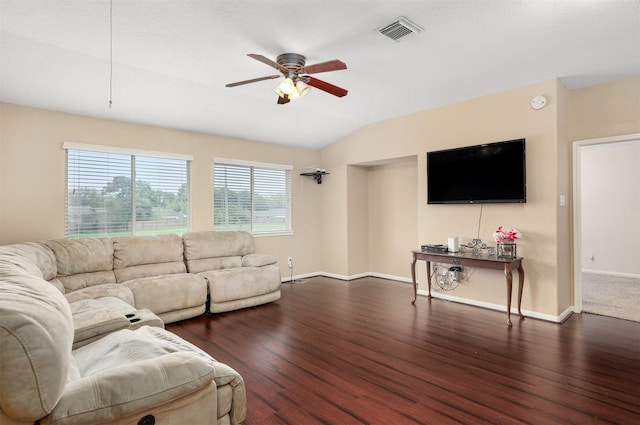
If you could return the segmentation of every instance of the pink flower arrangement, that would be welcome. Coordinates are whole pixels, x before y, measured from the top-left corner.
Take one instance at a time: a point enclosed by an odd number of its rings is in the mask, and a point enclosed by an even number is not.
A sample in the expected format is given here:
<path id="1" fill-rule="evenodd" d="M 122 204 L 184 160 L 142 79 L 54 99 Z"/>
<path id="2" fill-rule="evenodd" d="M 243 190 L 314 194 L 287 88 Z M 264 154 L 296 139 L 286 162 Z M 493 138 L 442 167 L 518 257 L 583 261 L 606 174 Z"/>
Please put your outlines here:
<path id="1" fill-rule="evenodd" d="M 505 230 L 502 226 L 499 226 L 493 236 L 497 244 L 501 244 L 505 242 L 512 242 L 522 237 L 522 233 L 515 228 L 509 230 Z"/>

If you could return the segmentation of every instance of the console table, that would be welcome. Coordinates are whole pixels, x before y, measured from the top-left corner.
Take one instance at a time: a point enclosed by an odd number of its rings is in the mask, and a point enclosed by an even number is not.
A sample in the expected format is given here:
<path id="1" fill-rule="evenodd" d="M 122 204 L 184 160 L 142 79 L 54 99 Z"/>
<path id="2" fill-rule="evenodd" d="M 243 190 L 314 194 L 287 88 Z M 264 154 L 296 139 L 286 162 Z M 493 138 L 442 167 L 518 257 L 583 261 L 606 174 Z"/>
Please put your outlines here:
<path id="1" fill-rule="evenodd" d="M 451 252 L 441 253 L 427 252 L 420 250 L 412 250 L 413 258 L 411 265 L 411 270 L 414 296 L 412 304 L 415 304 L 417 297 L 417 286 L 415 270 L 415 265 L 418 260 L 426 261 L 426 265 L 428 285 L 428 296 L 431 297 L 431 262 L 436 262 L 455 265 L 490 269 L 503 270 L 506 278 L 507 300 L 507 323 L 510 327 L 512 324 L 510 316 L 511 308 L 512 286 L 512 270 L 517 268 L 519 275 L 518 302 L 518 313 L 521 319 L 525 319 L 521 311 L 521 304 L 524 281 L 524 272 L 522 264 L 523 257 L 509 258 L 504 258 L 493 255 L 476 255 L 471 253 Z"/>

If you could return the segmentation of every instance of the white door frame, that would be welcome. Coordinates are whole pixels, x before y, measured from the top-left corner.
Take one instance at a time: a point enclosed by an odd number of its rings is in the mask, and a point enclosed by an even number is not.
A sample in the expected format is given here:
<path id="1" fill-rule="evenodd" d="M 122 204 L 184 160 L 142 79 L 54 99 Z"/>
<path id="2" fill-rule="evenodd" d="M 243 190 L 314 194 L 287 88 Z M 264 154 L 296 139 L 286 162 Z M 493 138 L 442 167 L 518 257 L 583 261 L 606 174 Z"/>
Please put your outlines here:
<path id="1" fill-rule="evenodd" d="M 574 141 L 573 144 L 573 237 L 574 291 L 574 312 L 578 313 L 582 312 L 582 282 L 581 278 L 582 270 L 582 240 L 581 227 L 582 229 L 581 216 L 582 209 L 581 200 L 581 148 L 586 146 L 601 145 L 613 143 L 626 142 L 636 140 L 640 140 L 640 133 L 633 134 Z"/>

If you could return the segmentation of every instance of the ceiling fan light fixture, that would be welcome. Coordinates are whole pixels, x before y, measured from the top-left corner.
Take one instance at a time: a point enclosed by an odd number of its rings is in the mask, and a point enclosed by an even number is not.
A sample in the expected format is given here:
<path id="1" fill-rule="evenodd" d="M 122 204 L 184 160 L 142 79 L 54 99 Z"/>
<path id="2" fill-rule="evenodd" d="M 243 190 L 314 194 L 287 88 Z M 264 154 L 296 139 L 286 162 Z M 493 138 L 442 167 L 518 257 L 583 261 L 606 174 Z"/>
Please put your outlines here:
<path id="1" fill-rule="evenodd" d="M 290 94 L 289 93 L 288 97 L 290 100 L 295 100 L 300 98 L 301 97 L 300 94 L 297 89 L 293 89 L 295 90 Z"/>
<path id="2" fill-rule="evenodd" d="M 288 77 L 287 77 L 280 83 L 279 88 L 285 95 L 289 95 L 294 92 L 296 88 L 294 83 L 292 79 Z"/>
<path id="3" fill-rule="evenodd" d="M 329 94 L 339 97 L 344 97 L 349 91 L 306 74 L 311 74 L 332 71 L 342 70 L 347 68 L 345 63 L 337 59 L 305 66 L 305 57 L 299 54 L 291 53 L 286 53 L 278 56 L 277 63 L 263 55 L 255 54 L 248 54 L 248 56 L 269 66 L 278 70 L 285 78 L 273 89 L 278 95 L 278 104 L 285 104 L 292 100 L 305 96 L 309 92 L 311 87 L 317 88 Z M 270 75 L 226 84 L 226 87 L 235 87 L 241 85 L 258 82 L 279 77 L 279 75 Z"/>
<path id="4" fill-rule="evenodd" d="M 274 90 L 278 95 L 278 96 L 282 97 L 286 97 L 287 95 L 281 91 L 283 90 L 280 89 L 280 85 L 279 85 L 275 87 Z"/>
<path id="5" fill-rule="evenodd" d="M 285 92 L 282 87 L 282 83 L 275 87 L 274 90 L 280 97 L 287 98 L 290 100 L 295 100 L 300 98 L 306 95 L 310 90 L 310 86 L 309 86 L 301 80 L 299 80 L 292 86 L 293 88 L 289 94 Z M 285 85 L 285 90 L 287 87 Z"/>
<path id="6" fill-rule="evenodd" d="M 309 93 L 310 89 L 310 86 L 309 86 L 304 82 L 302 80 L 298 80 L 296 84 L 296 91 L 299 95 L 299 97 L 302 97 Z"/>

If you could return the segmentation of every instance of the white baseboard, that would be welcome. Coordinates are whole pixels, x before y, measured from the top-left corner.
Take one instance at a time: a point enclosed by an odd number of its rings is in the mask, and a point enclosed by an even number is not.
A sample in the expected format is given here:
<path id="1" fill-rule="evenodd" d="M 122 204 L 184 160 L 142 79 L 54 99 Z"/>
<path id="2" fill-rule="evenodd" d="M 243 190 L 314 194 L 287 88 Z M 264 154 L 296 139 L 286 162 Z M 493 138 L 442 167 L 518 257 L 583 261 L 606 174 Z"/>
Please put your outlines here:
<path id="1" fill-rule="evenodd" d="M 567 319 L 574 313 L 580 313 L 576 311 L 576 310 L 575 306 L 569 306 L 565 311 L 561 313 L 558 317 L 557 323 L 562 323 Z"/>
<path id="2" fill-rule="evenodd" d="M 370 273 L 368 276 L 374 277 L 391 280 L 403 282 L 412 284 L 412 280 L 409 278 L 402 277 L 396 276 L 377 273 Z"/>
<path id="3" fill-rule="evenodd" d="M 322 276 L 347 281 L 358 279 L 365 277 L 373 277 L 397 281 L 411 284 L 412 280 L 408 278 L 377 273 L 362 273 L 348 276 L 324 272 L 317 272 L 293 276 L 294 280 L 306 279 L 318 276 Z M 432 297 L 469 305 L 477 306 L 493 310 L 506 312 L 506 306 L 501 304 L 488 303 L 471 299 L 459 297 L 432 291 Z M 574 311 L 573 305 L 557 316 L 551 315 L 528 310 L 521 310 L 525 316 L 556 323 L 563 323 Z M 418 290 L 417 293 L 422 296 L 428 296 L 428 292 L 424 290 Z M 512 306 L 511 313 L 517 315 L 517 307 Z M 283 283 L 289 282 L 290 278 L 282 279 Z"/>
<path id="4" fill-rule="evenodd" d="M 627 273 L 621 273 L 617 272 L 607 271 L 588 269 L 583 269 L 582 272 L 585 273 L 590 273 L 594 274 L 610 276 L 617 277 L 623 277 L 627 278 L 640 279 L 640 275 L 639 274 Z"/>
<path id="5" fill-rule="evenodd" d="M 432 291 L 432 297 L 460 303 L 498 311 L 506 312 L 506 305 L 491 303 L 465 298 L 459 297 Z M 522 311 L 524 316 L 557 323 L 562 323 L 569 315 L 573 313 L 573 309 L 571 306 L 559 316 L 555 316 L 524 309 Z M 511 306 L 511 314 L 518 315 L 517 306 Z M 428 291 L 424 290 L 418 290 L 418 295 L 428 296 Z"/>
<path id="6" fill-rule="evenodd" d="M 411 279 L 406 278 L 392 275 L 388 275 L 377 273 L 362 273 L 354 275 L 342 275 L 333 273 L 325 272 L 319 271 L 321 272 L 310 273 L 291 276 L 284 276 L 280 278 L 283 283 L 291 280 L 291 279 L 295 280 L 312 278 L 313 277 L 320 276 L 332 278 L 345 281 L 349 281 L 358 279 L 366 277 L 374 277 L 408 283 L 412 283 Z"/>
<path id="7" fill-rule="evenodd" d="M 285 276 L 281 276 L 281 282 L 283 283 L 287 283 L 293 281 L 298 281 L 307 279 L 315 277 L 320 275 L 317 273 L 308 273 L 290 276 L 292 275 Z"/>

